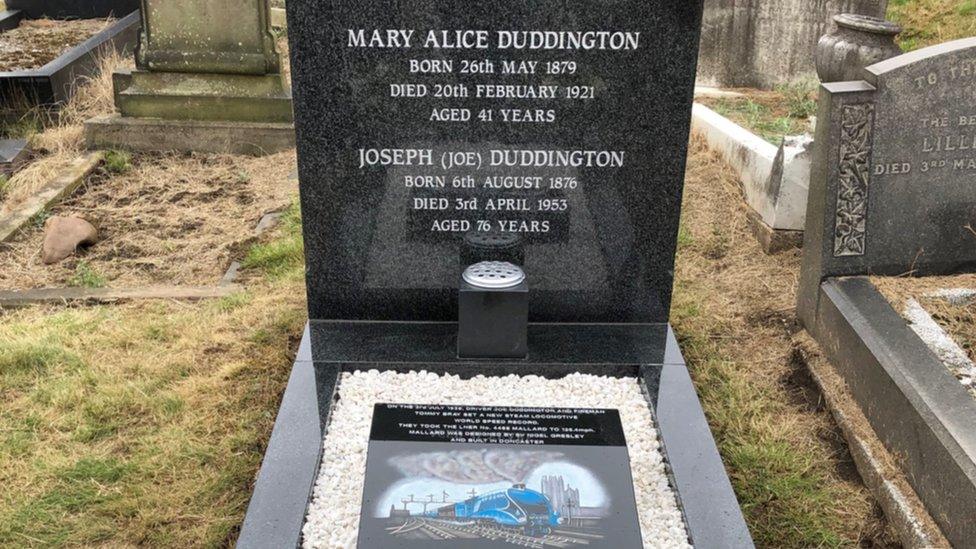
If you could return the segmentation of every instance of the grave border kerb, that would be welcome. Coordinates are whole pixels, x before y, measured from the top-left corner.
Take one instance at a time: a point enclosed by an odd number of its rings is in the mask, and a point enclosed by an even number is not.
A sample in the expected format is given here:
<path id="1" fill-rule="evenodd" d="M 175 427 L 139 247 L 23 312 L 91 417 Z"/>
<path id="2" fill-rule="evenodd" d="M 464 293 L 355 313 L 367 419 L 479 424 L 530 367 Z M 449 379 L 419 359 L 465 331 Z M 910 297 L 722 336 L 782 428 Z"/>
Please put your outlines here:
<path id="1" fill-rule="evenodd" d="M 976 524 L 971 519 L 976 513 L 976 436 L 970 428 L 976 423 L 976 401 L 901 317 L 867 277 L 828 278 L 819 289 L 819 304 L 813 322 L 806 327 L 838 372 L 879 438 L 891 452 L 900 457 L 899 464 L 913 488 L 949 541 L 962 547 L 976 535 Z"/>
<path id="2" fill-rule="evenodd" d="M 107 28 L 67 51 L 40 68 L 28 70 L 8 71 L 0 71 L 0 86 L 7 88 L 18 88 L 31 90 L 36 94 L 40 104 L 57 104 L 66 102 L 71 96 L 78 75 L 87 73 L 96 68 L 99 53 L 110 47 L 120 51 L 127 50 L 135 47 L 141 23 L 140 12 L 137 10 L 120 18 Z M 17 11 L 8 10 L 0 13 L 7 18 L 0 18 L 0 30 L 5 21 L 13 19 L 19 22 L 25 15 Z"/>

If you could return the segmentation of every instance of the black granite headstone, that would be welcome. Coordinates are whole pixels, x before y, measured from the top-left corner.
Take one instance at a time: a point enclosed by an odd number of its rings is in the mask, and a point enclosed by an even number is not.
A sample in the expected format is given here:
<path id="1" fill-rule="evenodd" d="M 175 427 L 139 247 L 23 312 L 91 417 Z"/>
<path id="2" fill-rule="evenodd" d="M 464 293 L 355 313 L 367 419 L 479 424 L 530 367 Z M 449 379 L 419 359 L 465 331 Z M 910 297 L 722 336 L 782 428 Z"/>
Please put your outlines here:
<path id="1" fill-rule="evenodd" d="M 667 322 L 701 15 L 701 1 L 643 0 L 499 1 L 459 3 L 445 0 L 337 2 L 290 0 L 288 4 L 310 315 L 314 319 L 429 321 L 457 320 L 457 283 L 472 237 L 482 233 L 518 236 L 518 256 L 528 276 L 532 322 Z M 505 249 L 496 258 L 479 250 L 480 258 L 510 260 L 513 251 Z"/>
<path id="2" fill-rule="evenodd" d="M 322 441 L 343 372 L 369 369 L 447 373 L 465 378 L 528 373 L 554 378 L 577 372 L 629 377 L 646 388 L 691 540 L 700 547 L 752 547 L 752 543 L 674 337 L 667 325 L 702 7 L 702 0 L 567 0 L 461 2 L 442 0 L 287 0 L 310 319 L 238 541 L 238 548 L 289 547 L 301 544 L 310 488 L 316 475 L 342 465 L 321 462 Z M 589 474 L 614 501 L 609 509 L 575 500 L 563 510 L 570 535 L 547 546 L 640 547 L 640 538 L 630 469 L 616 412 L 606 411 L 579 445 L 566 438 L 535 443 L 490 435 L 444 439 L 423 431 L 402 438 L 389 430 L 400 421 L 379 407 L 368 457 L 359 546 L 472 547 L 485 535 L 507 536 L 515 544 L 535 548 L 541 523 L 522 531 L 492 532 L 493 524 L 417 524 L 383 494 L 409 477 L 388 460 L 405 453 L 452 451 L 461 446 L 490 451 L 561 452 Z M 522 351 L 490 359 L 459 356 L 459 290 L 464 268 L 478 261 L 510 261 L 525 270 L 529 319 Z M 470 487 L 475 494 L 439 490 L 420 513 L 459 512 L 472 508 L 488 490 L 514 498 L 553 490 L 556 485 L 512 477 L 511 485 Z M 585 424 L 597 411 L 577 414 L 570 424 Z M 430 533 L 451 542 L 432 543 Z"/>
<path id="3" fill-rule="evenodd" d="M 6 0 L 7 9 L 24 11 L 29 19 L 47 17 L 54 18 L 96 18 L 112 16 L 120 18 L 140 8 L 140 0 Z"/>
<path id="4" fill-rule="evenodd" d="M 976 38 L 969 38 L 912 52 L 868 67 L 862 81 L 824 84 L 821 92 L 815 155 L 812 167 L 799 304 L 804 321 L 811 321 L 820 282 L 827 277 L 866 274 L 899 275 L 945 274 L 976 269 Z"/>
<path id="5" fill-rule="evenodd" d="M 618 411 L 595 409 L 527 408 L 394 404 L 375 405 L 367 461 L 358 548 L 468 548 L 554 545 L 569 548 L 638 548 L 642 546 L 627 449 Z"/>

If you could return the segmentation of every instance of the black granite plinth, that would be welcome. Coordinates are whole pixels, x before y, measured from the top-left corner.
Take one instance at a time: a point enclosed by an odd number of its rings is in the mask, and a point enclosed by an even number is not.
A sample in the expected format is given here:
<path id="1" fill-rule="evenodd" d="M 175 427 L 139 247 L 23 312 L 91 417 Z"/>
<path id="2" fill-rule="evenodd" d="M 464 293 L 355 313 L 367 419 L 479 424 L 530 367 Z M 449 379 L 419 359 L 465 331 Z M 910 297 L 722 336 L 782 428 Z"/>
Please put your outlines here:
<path id="1" fill-rule="evenodd" d="M 318 475 L 323 441 L 341 372 L 375 368 L 382 370 L 401 369 L 405 364 L 394 362 L 332 362 L 330 349 L 315 346 L 315 333 L 319 331 L 319 345 L 323 344 L 322 326 L 311 325 L 306 331 L 282 402 L 237 545 L 241 549 L 297 547 L 301 542 L 301 532 L 314 482 Z M 631 349 L 655 347 L 658 360 L 653 363 L 633 362 L 626 366 L 606 367 L 607 371 L 624 371 L 638 377 L 644 388 L 657 425 L 677 496 L 684 515 L 691 542 L 698 548 L 749 548 L 753 545 L 673 333 L 666 325 L 659 325 L 656 333 L 665 337 L 638 337 L 639 330 L 616 341 L 633 341 Z M 467 363 L 414 363 L 411 369 L 447 372 L 464 376 L 481 375 L 506 375 L 513 372 L 511 365 L 489 368 L 482 364 L 476 370 Z M 330 341 L 340 343 L 355 331 L 338 336 L 336 326 L 324 331 Z M 579 337 L 576 346 L 586 359 L 586 345 L 604 339 L 598 336 L 593 339 Z M 350 356 L 351 348 L 339 351 L 339 356 Z M 374 341 L 363 341 L 361 347 L 368 348 Z M 565 344 L 567 339 L 555 337 Z M 637 339 L 647 339 L 642 345 Z"/>
<path id="2" fill-rule="evenodd" d="M 346 4 L 291 0 L 287 3 L 311 319 L 453 321 L 457 313 L 457 278 L 463 268 L 458 253 L 466 233 L 502 230 L 520 235 L 529 287 L 531 322 L 667 322 L 701 17 L 701 1 L 623 0 L 610 3 L 591 0 L 525 2 L 518 0 L 459 3 L 446 0 L 372 1 Z M 540 46 L 508 47 L 509 32 L 532 31 Z M 484 42 L 454 42 L 459 32 L 484 32 Z M 591 33 L 575 44 L 559 33 Z M 518 97 L 527 89 L 557 97 Z M 413 32 L 409 48 L 401 33 Z"/>
<path id="3" fill-rule="evenodd" d="M 16 28 L 24 18 L 24 13 L 21 11 L 5 10 L 0 12 L 0 32 Z"/>
<path id="4" fill-rule="evenodd" d="M 424 369 L 437 372 L 449 372 L 465 376 L 518 373 L 556 377 L 576 371 L 604 375 L 637 376 L 639 363 L 660 363 L 664 358 L 667 324 L 606 324 L 600 325 L 530 324 L 528 328 L 528 356 L 523 359 L 495 359 L 491 360 L 461 359 L 457 357 L 458 323 L 353 322 L 310 321 L 307 349 L 300 349 L 297 360 L 314 360 L 356 365 L 380 364 L 385 368 L 400 371 Z"/>
<path id="5" fill-rule="evenodd" d="M 97 18 L 113 16 L 122 17 L 140 8 L 140 0 L 6 0 L 7 10 L 20 10 L 30 19 L 45 17 L 59 19 Z"/>
<path id="6" fill-rule="evenodd" d="M 40 69 L 0 72 L 0 115 L 8 116 L 17 114 L 20 110 L 13 112 L 8 110 L 12 104 L 18 109 L 28 109 L 35 105 L 48 106 L 64 104 L 79 86 L 83 78 L 94 74 L 98 69 L 100 58 L 110 51 L 126 52 L 135 50 L 140 24 L 139 12 L 128 13 L 106 29 L 66 52 Z M 23 17 L 23 13 L 11 10 L 3 13 L 9 14 L 7 20 Z M 4 25 L 0 19 L 0 30 Z"/>
<path id="7" fill-rule="evenodd" d="M 298 543 L 340 372 L 367 369 L 448 373 L 466 378 L 482 375 L 538 375 L 555 378 L 578 372 L 638 379 L 645 387 L 674 476 L 672 484 L 684 511 L 692 543 L 699 547 L 749 547 L 753 546 L 676 342 L 667 326 L 702 6 L 701 0 L 538 1 L 505 0 L 459 3 L 446 0 L 376 0 L 354 3 L 289 0 L 287 4 L 310 319 L 238 543 L 239 547 L 292 547 Z M 458 358 L 458 278 L 473 260 L 514 261 L 527 273 L 529 323 L 525 356 L 485 360 Z"/>

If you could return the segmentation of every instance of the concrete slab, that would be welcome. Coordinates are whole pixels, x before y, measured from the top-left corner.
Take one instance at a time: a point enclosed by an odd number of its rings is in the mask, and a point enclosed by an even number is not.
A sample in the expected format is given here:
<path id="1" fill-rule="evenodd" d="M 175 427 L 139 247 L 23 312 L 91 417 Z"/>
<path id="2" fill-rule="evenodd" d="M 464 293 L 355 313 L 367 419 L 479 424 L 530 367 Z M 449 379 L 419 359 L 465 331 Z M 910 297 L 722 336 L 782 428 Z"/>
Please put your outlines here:
<path id="1" fill-rule="evenodd" d="M 90 149 L 123 149 L 142 152 L 161 151 L 205 152 L 259 156 L 284 151 L 295 147 L 294 125 L 290 123 L 259 123 L 204 121 L 193 121 L 129 118 L 118 116 L 101 116 L 85 122 L 85 134 L 86 146 Z"/>
<path id="2" fill-rule="evenodd" d="M 804 229 L 806 205 L 809 183 L 810 152 L 811 142 L 802 136 L 786 138 L 781 146 L 777 147 L 705 106 L 700 104 L 694 104 L 692 116 L 692 132 L 703 137 L 711 149 L 720 154 L 723 158 L 741 177 L 744 199 L 767 226 L 774 230 L 800 231 Z"/>
<path id="3" fill-rule="evenodd" d="M 287 26 L 286 10 L 282 8 L 271 8 L 270 13 L 270 20 L 272 27 L 277 28 L 285 29 Z"/>

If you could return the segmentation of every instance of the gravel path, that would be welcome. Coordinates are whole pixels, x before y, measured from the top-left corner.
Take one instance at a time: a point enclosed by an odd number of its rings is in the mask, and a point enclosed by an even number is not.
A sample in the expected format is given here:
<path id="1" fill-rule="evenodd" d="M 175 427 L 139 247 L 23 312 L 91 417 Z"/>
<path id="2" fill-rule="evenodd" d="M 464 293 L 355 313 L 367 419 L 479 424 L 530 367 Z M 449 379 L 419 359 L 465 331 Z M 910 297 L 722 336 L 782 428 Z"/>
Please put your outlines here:
<path id="1" fill-rule="evenodd" d="M 457 404 L 499 406 L 617 408 L 620 412 L 627 442 L 644 543 L 647 548 L 689 547 L 684 524 L 673 493 L 670 488 L 655 426 L 640 387 L 635 379 L 622 379 L 576 374 L 557 380 L 549 380 L 537 376 L 489 378 L 479 376 L 469 380 L 423 372 L 403 374 L 373 371 L 343 374 L 339 389 L 339 399 L 333 409 L 329 431 L 324 441 L 322 471 L 316 483 L 304 530 L 304 547 L 309 548 L 353 548 L 356 544 L 369 432 L 373 407 L 376 402 L 427 404 Z"/>

